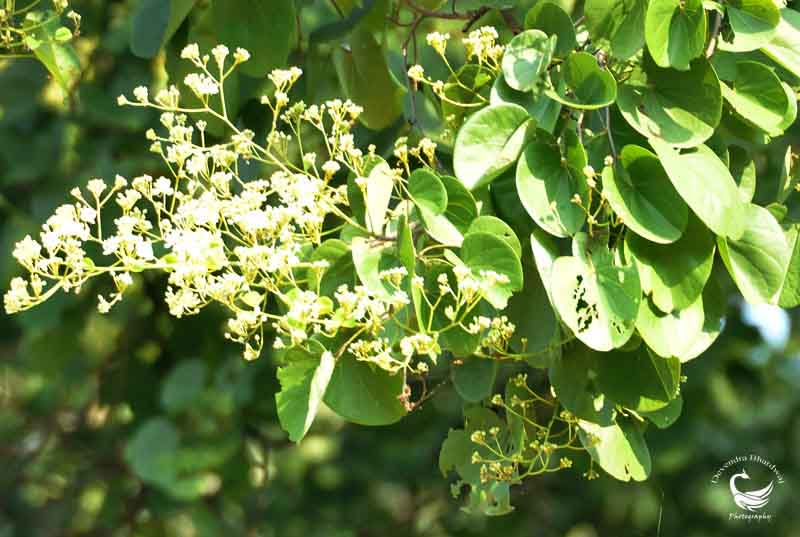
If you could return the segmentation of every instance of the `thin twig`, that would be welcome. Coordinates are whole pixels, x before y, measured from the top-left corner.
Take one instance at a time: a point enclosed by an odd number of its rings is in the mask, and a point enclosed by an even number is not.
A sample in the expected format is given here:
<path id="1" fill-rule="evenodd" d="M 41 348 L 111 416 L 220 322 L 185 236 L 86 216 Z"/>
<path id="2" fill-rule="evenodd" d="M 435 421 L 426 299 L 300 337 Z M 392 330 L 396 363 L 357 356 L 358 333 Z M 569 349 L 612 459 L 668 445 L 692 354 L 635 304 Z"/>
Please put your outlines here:
<path id="1" fill-rule="evenodd" d="M 710 58 L 714 53 L 716 49 L 717 44 L 717 40 L 721 27 L 722 15 L 718 12 L 716 12 L 709 42 L 705 52 L 705 57 Z"/>
<path id="2" fill-rule="evenodd" d="M 330 0 L 330 2 L 333 6 L 340 18 L 344 18 L 346 16 L 345 15 L 343 11 L 339 5 L 338 6 L 337 0 Z"/>
<path id="3" fill-rule="evenodd" d="M 410 113 L 409 122 L 412 126 L 416 124 L 416 93 L 415 84 L 410 78 L 408 74 L 410 67 L 408 60 L 408 47 L 409 43 L 413 38 L 416 51 L 416 32 L 418 25 L 427 17 L 424 15 L 418 15 L 412 23 L 409 31 L 402 45 L 402 52 L 406 81 L 409 92 L 410 102 Z"/>
<path id="4" fill-rule="evenodd" d="M 514 35 L 518 34 L 522 31 L 522 27 L 516 19 L 513 14 L 511 9 L 503 9 L 499 11 L 505 23 L 511 30 Z"/>
<path id="5" fill-rule="evenodd" d="M 617 160 L 617 153 L 616 148 L 611 130 L 610 112 L 610 108 L 606 107 L 602 113 L 601 111 L 600 119 L 603 124 L 607 134 L 611 151 L 615 161 Z"/>
<path id="6" fill-rule="evenodd" d="M 419 6 L 412 0 L 405 0 L 408 7 L 419 14 L 425 17 L 456 20 L 470 20 L 475 12 L 469 12 L 465 13 L 433 11 Z M 480 11 L 488 8 L 483 7 L 475 11 Z"/>

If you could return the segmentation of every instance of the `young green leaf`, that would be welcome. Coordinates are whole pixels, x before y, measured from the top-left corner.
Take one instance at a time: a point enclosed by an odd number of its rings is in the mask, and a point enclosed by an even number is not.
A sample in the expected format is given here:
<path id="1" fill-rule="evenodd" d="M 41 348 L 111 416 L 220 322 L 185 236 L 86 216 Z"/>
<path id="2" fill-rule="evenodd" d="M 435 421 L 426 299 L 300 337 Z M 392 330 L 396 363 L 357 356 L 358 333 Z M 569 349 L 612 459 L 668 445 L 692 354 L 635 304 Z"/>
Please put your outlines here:
<path id="1" fill-rule="evenodd" d="M 636 323 L 636 327 L 643 340 L 654 353 L 665 358 L 674 357 L 684 361 L 691 352 L 694 341 L 699 337 L 703 330 L 704 321 L 703 302 L 699 297 L 694 303 L 685 308 L 668 313 L 661 312 L 650 300 L 642 300 Z"/>
<path id="2" fill-rule="evenodd" d="M 26 44 L 31 50 L 36 58 L 45 66 L 59 86 L 66 98 L 81 76 L 81 67 L 77 53 L 70 42 L 63 43 L 57 40 L 56 34 L 61 27 L 60 18 L 49 11 L 44 12 L 32 11 L 25 16 L 24 27 L 28 33 L 25 39 Z"/>
<path id="3" fill-rule="evenodd" d="M 661 245 L 653 243 L 637 235 L 630 233 L 626 235 L 626 250 L 634 257 L 639 272 L 642 288 L 645 294 L 652 294 L 652 300 L 661 311 L 670 312 L 688 307 L 699 298 L 711 274 L 715 249 L 715 241 L 713 235 L 696 216 L 690 214 L 685 231 L 678 241 L 669 245 Z"/>
<path id="4" fill-rule="evenodd" d="M 607 45 L 610 49 L 611 55 L 624 61 L 638 52 L 644 45 L 645 41 L 644 37 L 645 17 L 647 6 L 647 0 L 586 0 L 584 7 L 584 13 L 589 34 L 593 41 L 603 46 Z"/>
<path id="5" fill-rule="evenodd" d="M 490 94 L 490 104 L 508 103 L 515 104 L 523 107 L 535 121 L 538 128 L 552 133 L 554 129 L 562 107 L 560 103 L 548 97 L 545 93 L 544 86 L 535 88 L 528 92 L 521 92 L 509 87 L 501 73 L 495 79 Z"/>
<path id="6" fill-rule="evenodd" d="M 646 149 L 633 145 L 624 146 L 615 167 L 605 167 L 602 174 L 603 182 L 603 191 L 611 207 L 629 228 L 639 235 L 651 241 L 664 244 L 674 242 L 680 238 L 686 226 L 688 215 L 688 207 L 673 186 L 656 156 Z"/>
<path id="7" fill-rule="evenodd" d="M 512 247 L 503 239 L 484 231 L 476 231 L 466 235 L 461 248 L 460 258 L 476 277 L 483 279 L 481 271 L 492 271 L 508 278 L 508 283 L 498 282 L 487 289 L 486 300 L 498 309 L 504 309 L 513 292 L 523 289 L 523 274 L 520 260 Z"/>
<path id="8" fill-rule="evenodd" d="M 722 95 L 719 80 L 710 63 L 704 59 L 693 61 L 688 71 L 677 71 L 658 67 L 649 56 L 645 55 L 642 68 L 634 71 L 627 82 L 620 85 L 617 104 L 625 120 L 646 138 L 658 138 L 676 147 L 692 147 L 702 143 L 712 136 L 722 116 Z"/>
<path id="9" fill-rule="evenodd" d="M 790 260 L 791 252 L 782 228 L 773 215 L 766 209 L 757 205 L 751 204 L 746 206 L 743 216 L 746 226 L 742 235 L 734 239 L 718 237 L 718 246 L 721 256 L 733 279 L 745 299 L 751 303 L 778 303 L 776 295 L 780 292 Z"/>
<path id="10" fill-rule="evenodd" d="M 770 42 L 762 47 L 761 51 L 777 63 L 789 71 L 797 77 L 800 77 L 800 12 L 787 8 L 780 10 L 781 19 L 774 36 Z"/>
<path id="11" fill-rule="evenodd" d="M 526 110 L 518 105 L 503 103 L 489 106 L 472 115 L 461 128 L 456 139 L 453 159 L 456 176 L 467 189 L 474 190 L 489 183 L 517 160 L 527 139 L 527 133 L 532 121 Z"/>
<path id="12" fill-rule="evenodd" d="M 772 136 L 782 135 L 787 116 L 791 118 L 792 104 L 796 112 L 796 96 L 788 96 L 781 81 L 772 69 L 761 63 L 750 61 L 738 62 L 736 79 L 730 81 L 730 86 L 726 84 L 721 85 L 723 95 L 734 110 L 750 123 L 765 131 Z"/>
<path id="13" fill-rule="evenodd" d="M 504 77 L 508 85 L 512 88 L 519 91 L 529 91 L 542 83 L 542 76 L 545 72 L 552 58 L 556 45 L 556 36 L 549 36 L 540 30 L 526 30 L 513 38 L 506 47 L 502 60 L 502 68 Z"/>
<path id="14" fill-rule="evenodd" d="M 721 41 L 719 47 L 723 50 L 739 52 L 746 52 L 755 50 L 769 43 L 776 34 L 776 30 L 781 19 L 779 10 L 776 3 L 771 0 L 729 0 L 726 4 L 726 13 L 733 34 L 731 42 Z"/>
<path id="15" fill-rule="evenodd" d="M 287 365 L 278 368 L 277 375 L 281 385 L 281 391 L 275 395 L 278 417 L 283 429 L 288 432 L 290 440 L 298 442 L 306 435 L 315 417 L 320 404 L 324 396 L 336 363 L 332 353 L 325 351 L 319 358 L 303 352 L 291 357 Z"/>
<path id="16" fill-rule="evenodd" d="M 526 30 L 536 29 L 557 37 L 554 53 L 554 57 L 565 58 L 577 45 L 577 41 L 575 29 L 572 19 L 554 0 L 544 0 L 535 4 L 526 14 L 524 24 Z"/>
<path id="17" fill-rule="evenodd" d="M 617 84 L 612 74 L 606 69 L 601 67 L 594 56 L 585 52 L 572 52 L 560 67 L 557 82 L 552 85 L 556 86 L 547 90 L 546 95 L 562 104 L 572 108 L 592 110 L 604 107 L 613 103 L 617 96 Z"/>
<path id="18" fill-rule="evenodd" d="M 741 200 L 736 183 L 727 167 L 711 149 L 704 145 L 699 146 L 681 154 L 666 143 L 654 137 L 650 142 L 677 191 L 699 218 L 718 236 L 735 238 L 740 237 L 746 224 L 745 211 L 746 205 Z"/>
<path id="19" fill-rule="evenodd" d="M 642 481 L 648 478 L 651 470 L 651 457 L 646 443 L 639 429 L 629 421 L 620 419 L 612 425 L 604 426 L 582 420 L 580 422 L 579 437 L 594 461 L 604 470 L 613 477 L 622 481 Z"/>
<path id="20" fill-rule="evenodd" d="M 517 190 L 521 201 L 530 216 L 541 228 L 557 237 L 566 237 L 574 235 L 582 228 L 586 216 L 584 210 L 573 200 L 577 195 L 583 200 L 588 200 L 588 184 L 582 171 L 572 168 L 562 156 L 559 145 L 551 138 L 541 136 L 526 147 L 517 165 L 516 176 Z"/>
<path id="21" fill-rule="evenodd" d="M 645 22 L 645 38 L 649 52 L 658 65 L 665 68 L 669 67 L 684 71 L 689 70 L 691 61 L 704 53 L 706 39 L 707 21 L 702 0 L 649 0 Z"/>

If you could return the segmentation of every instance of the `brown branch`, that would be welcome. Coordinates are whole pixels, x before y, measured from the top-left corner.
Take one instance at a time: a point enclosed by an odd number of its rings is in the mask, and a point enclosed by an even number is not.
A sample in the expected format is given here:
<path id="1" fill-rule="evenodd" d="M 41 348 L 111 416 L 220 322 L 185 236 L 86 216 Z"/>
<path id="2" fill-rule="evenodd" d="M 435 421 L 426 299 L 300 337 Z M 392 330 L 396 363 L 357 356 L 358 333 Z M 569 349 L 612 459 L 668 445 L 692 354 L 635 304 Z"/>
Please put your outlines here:
<path id="1" fill-rule="evenodd" d="M 500 13 L 505 23 L 511 30 L 514 35 L 518 34 L 522 31 L 522 27 L 516 19 L 513 14 L 511 9 L 501 9 Z"/>

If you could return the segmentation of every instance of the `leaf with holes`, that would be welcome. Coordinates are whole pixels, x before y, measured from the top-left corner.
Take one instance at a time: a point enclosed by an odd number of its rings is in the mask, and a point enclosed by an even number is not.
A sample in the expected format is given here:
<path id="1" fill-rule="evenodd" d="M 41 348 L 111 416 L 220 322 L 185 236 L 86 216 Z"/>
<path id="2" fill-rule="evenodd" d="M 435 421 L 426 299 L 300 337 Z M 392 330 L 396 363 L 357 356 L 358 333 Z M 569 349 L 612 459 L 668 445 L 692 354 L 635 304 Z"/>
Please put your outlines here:
<path id="1" fill-rule="evenodd" d="M 635 264 L 623 262 L 603 244 L 596 243 L 583 247 L 580 233 L 573 242 L 574 255 L 555 259 L 551 275 L 551 293 L 556 308 L 561 318 L 579 339 L 588 346 L 599 351 L 606 351 L 623 346 L 633 333 L 641 296 L 640 282 Z"/>

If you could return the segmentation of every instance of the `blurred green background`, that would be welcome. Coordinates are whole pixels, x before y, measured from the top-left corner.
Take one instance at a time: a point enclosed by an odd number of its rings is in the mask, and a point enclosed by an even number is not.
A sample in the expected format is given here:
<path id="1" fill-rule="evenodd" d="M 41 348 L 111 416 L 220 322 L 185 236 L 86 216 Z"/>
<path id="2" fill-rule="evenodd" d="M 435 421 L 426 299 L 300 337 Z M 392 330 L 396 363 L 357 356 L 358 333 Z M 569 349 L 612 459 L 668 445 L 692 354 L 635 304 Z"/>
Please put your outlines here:
<path id="1" fill-rule="evenodd" d="M 223 317 L 211 308 L 199 316 L 177 321 L 170 317 L 162 300 L 164 281 L 148 275 L 109 316 L 96 313 L 95 295 L 108 290 L 94 284 L 76 296 L 59 296 L 38 309 L 12 318 L 0 313 L 0 537 L 123 536 L 427 537 L 501 535 L 506 537 L 751 536 L 800 537 L 797 497 L 800 493 L 800 337 L 797 313 L 768 309 L 742 310 L 729 281 L 730 308 L 725 331 L 710 352 L 685 367 L 684 414 L 673 428 L 647 432 L 654 463 L 651 480 L 636 485 L 617 482 L 607 476 L 588 482 L 575 470 L 536 479 L 514 488 L 516 512 L 500 519 L 473 517 L 461 512 L 437 466 L 438 450 L 449 428 L 461 426 L 461 405 L 448 384 L 442 385 L 430 401 L 399 424 L 385 429 L 350 426 L 324 410 L 302 445 L 291 445 L 277 423 L 273 399 L 278 387 L 269 355 L 249 364 L 223 338 Z M 142 60 L 130 54 L 129 35 L 133 2 L 86 0 L 73 3 L 83 17 L 82 35 L 76 42 L 85 71 L 78 91 L 65 103 L 39 63 L 26 60 L 0 63 L 0 253 L 0 286 L 5 287 L 17 269 L 10 254 L 14 242 L 34 231 L 71 188 L 92 178 L 161 173 L 159 160 L 148 152 L 143 133 L 158 120 L 150 111 L 116 108 L 116 96 L 142 83 L 157 87 L 165 84 L 164 59 Z M 775 463 L 787 480 L 772 497 L 773 523 L 728 522 L 733 506 L 726 483 L 711 485 L 711 476 L 727 459 L 755 452 Z M 339 89 L 330 62 L 331 45 L 297 51 L 293 57 L 313 78 L 301 90 L 310 102 L 336 95 Z M 335 15 L 327 1 L 304 1 L 300 28 L 307 31 Z M 242 121 L 257 128 L 265 117 L 256 103 L 258 84 L 242 88 Z M 787 139 L 778 139 L 759 161 L 759 176 L 775 174 L 794 131 Z M 361 142 L 390 142 L 393 132 L 374 133 L 361 129 Z"/>

